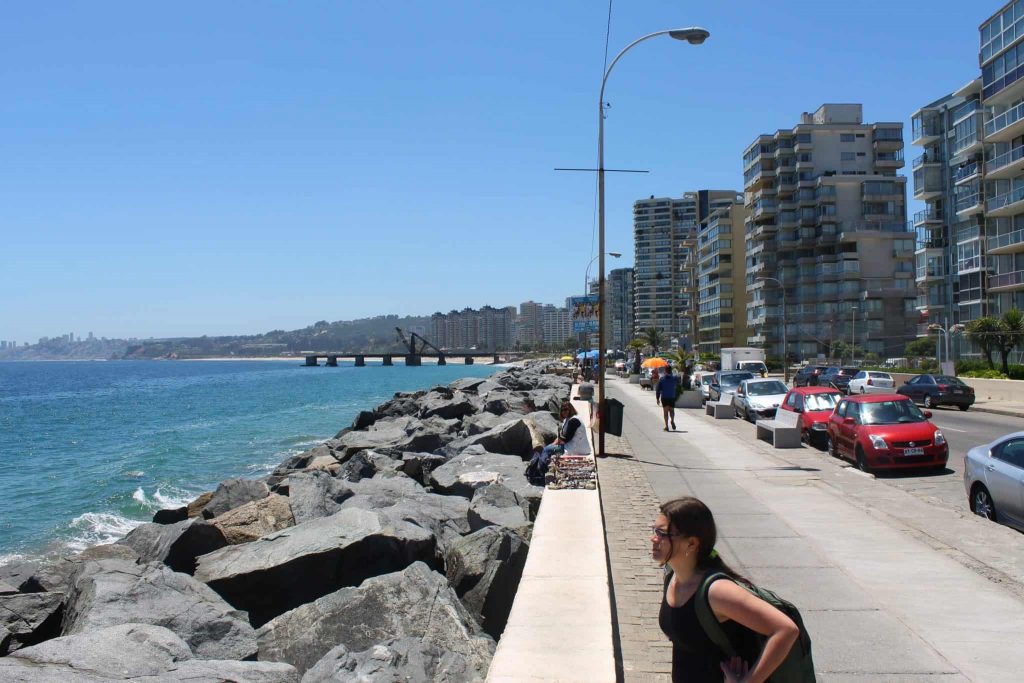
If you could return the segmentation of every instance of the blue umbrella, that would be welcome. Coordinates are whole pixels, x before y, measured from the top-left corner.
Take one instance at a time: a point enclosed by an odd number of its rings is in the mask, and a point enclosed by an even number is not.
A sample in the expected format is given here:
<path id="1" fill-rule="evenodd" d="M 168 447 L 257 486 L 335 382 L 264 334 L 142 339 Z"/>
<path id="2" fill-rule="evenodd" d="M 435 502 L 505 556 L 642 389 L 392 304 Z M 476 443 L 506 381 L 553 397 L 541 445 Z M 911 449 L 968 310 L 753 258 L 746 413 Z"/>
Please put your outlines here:
<path id="1" fill-rule="evenodd" d="M 594 359 L 598 359 L 599 355 L 599 351 L 595 349 L 591 349 L 593 350 L 578 353 L 577 358 L 581 360 L 585 358 Z"/>

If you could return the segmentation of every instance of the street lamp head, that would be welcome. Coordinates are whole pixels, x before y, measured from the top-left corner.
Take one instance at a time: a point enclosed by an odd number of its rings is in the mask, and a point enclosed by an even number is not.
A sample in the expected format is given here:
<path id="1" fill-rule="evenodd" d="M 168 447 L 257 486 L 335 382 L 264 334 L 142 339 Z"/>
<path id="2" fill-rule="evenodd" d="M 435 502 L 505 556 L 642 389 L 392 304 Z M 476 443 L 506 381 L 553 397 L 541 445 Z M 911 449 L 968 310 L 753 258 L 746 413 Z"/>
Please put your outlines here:
<path id="1" fill-rule="evenodd" d="M 612 257 L 617 258 L 621 257 L 622 254 L 619 252 L 608 252 L 608 255 Z"/>
<path id="2" fill-rule="evenodd" d="M 673 38 L 679 40 L 684 40 L 693 45 L 701 45 L 710 36 L 710 32 L 700 27 L 689 27 L 687 28 L 670 30 L 669 35 Z"/>

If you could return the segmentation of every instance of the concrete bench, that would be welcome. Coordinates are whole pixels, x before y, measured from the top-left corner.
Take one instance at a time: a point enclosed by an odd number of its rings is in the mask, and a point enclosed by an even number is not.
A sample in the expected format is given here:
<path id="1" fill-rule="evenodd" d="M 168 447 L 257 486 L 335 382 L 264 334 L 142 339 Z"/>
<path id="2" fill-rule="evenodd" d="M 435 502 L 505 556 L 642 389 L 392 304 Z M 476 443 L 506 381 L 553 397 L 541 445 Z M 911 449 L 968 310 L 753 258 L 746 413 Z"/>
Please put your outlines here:
<path id="1" fill-rule="evenodd" d="M 708 401 L 705 405 L 706 415 L 712 416 L 716 419 L 733 419 L 735 416 L 735 411 L 733 407 L 732 398 L 732 394 L 721 394 L 717 401 Z"/>
<path id="2" fill-rule="evenodd" d="M 799 414 L 792 411 L 783 410 L 780 406 L 774 418 L 770 420 L 761 419 L 756 421 L 756 438 L 770 442 L 776 448 L 801 448 L 801 433 L 800 418 Z"/>

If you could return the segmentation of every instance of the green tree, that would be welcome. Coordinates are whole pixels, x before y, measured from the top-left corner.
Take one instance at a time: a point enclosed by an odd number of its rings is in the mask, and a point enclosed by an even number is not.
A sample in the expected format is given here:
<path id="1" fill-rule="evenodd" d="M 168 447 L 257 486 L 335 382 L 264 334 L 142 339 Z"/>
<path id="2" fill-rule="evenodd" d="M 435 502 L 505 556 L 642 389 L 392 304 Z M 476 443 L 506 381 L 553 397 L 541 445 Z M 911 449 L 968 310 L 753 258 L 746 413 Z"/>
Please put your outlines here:
<path id="1" fill-rule="evenodd" d="M 908 343 L 905 348 L 905 354 L 909 357 L 924 357 L 933 356 L 936 348 L 936 344 L 934 338 L 926 337 L 922 337 Z"/>
<path id="2" fill-rule="evenodd" d="M 990 316 L 983 316 L 969 322 L 965 327 L 966 337 L 973 343 L 977 345 L 985 356 L 990 369 L 995 369 L 993 354 L 999 347 L 999 335 L 1001 331 L 1000 321 Z"/>
<path id="3" fill-rule="evenodd" d="M 631 341 L 627 346 L 627 348 L 634 351 L 634 357 L 632 374 L 639 374 L 641 369 L 641 353 L 647 346 L 647 342 L 639 337 Z"/>
<path id="4" fill-rule="evenodd" d="M 1001 357 L 1003 374 L 1009 376 L 1009 357 L 1014 348 L 1024 344 L 1024 316 L 1018 309 L 1014 308 L 1005 312 L 999 322 L 999 333 L 997 337 L 997 348 Z"/>
<path id="5" fill-rule="evenodd" d="M 657 355 L 660 347 L 664 345 L 666 339 L 663 333 L 656 327 L 650 327 L 641 331 L 640 339 L 644 340 L 647 346 L 652 347 L 652 356 Z"/>
<path id="6" fill-rule="evenodd" d="M 562 350 L 564 350 L 569 353 L 574 353 L 578 347 L 579 341 L 576 336 L 571 336 L 566 338 L 561 345 Z"/>

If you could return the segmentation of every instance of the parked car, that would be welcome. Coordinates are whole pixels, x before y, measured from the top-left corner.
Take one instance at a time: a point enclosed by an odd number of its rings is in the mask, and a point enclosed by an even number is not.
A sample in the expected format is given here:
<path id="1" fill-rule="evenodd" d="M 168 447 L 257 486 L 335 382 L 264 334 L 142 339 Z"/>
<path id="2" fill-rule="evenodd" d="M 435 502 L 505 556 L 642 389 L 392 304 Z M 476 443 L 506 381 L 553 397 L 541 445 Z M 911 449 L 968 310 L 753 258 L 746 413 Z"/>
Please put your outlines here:
<path id="1" fill-rule="evenodd" d="M 827 369 L 827 366 L 821 365 L 807 365 L 800 369 L 794 376 L 794 386 L 798 387 L 807 386 L 817 386 L 819 377 L 822 372 Z"/>
<path id="2" fill-rule="evenodd" d="M 898 393 L 907 396 L 916 402 L 921 402 L 926 408 L 930 408 L 941 405 L 954 405 L 966 412 L 975 401 L 975 394 L 974 389 L 955 376 L 923 374 L 912 378 L 898 389 Z"/>
<path id="3" fill-rule="evenodd" d="M 788 392 L 788 388 L 782 381 L 775 379 L 748 379 L 740 382 L 733 397 L 733 406 L 737 417 L 742 417 L 752 423 L 761 418 L 769 419 L 775 416 L 776 411 Z"/>
<path id="4" fill-rule="evenodd" d="M 710 394 L 710 386 L 714 379 L 714 373 L 710 372 L 704 372 L 694 378 L 694 386 L 699 388 L 702 394 L 702 401 L 706 402 L 709 398 Z"/>
<path id="5" fill-rule="evenodd" d="M 930 420 L 931 411 L 922 411 L 907 397 L 895 394 L 867 394 L 843 398 L 829 419 L 827 431 L 829 452 L 834 456 L 853 461 L 859 469 L 866 472 L 876 469 L 923 467 L 944 469 L 948 460 L 948 445 L 942 433 Z"/>
<path id="6" fill-rule="evenodd" d="M 830 366 L 818 376 L 818 385 L 823 386 L 831 386 L 847 394 L 847 390 L 850 380 L 861 371 L 858 367 L 850 367 Z"/>
<path id="7" fill-rule="evenodd" d="M 893 378 L 889 373 L 878 371 L 860 371 L 849 380 L 847 391 L 848 394 L 883 393 L 892 393 L 894 389 L 895 385 Z"/>
<path id="8" fill-rule="evenodd" d="M 748 360 L 746 361 L 739 361 L 736 365 L 736 370 L 746 370 L 760 377 L 765 378 L 768 374 L 768 370 L 764 362 L 759 360 Z"/>
<path id="9" fill-rule="evenodd" d="M 718 371 L 713 376 L 712 382 L 709 387 L 709 395 L 708 400 L 718 401 L 723 394 L 728 395 L 734 394 L 741 381 L 748 379 L 754 379 L 754 375 L 747 371 Z"/>
<path id="10" fill-rule="evenodd" d="M 1002 523 L 1024 532 L 1024 435 L 1023 431 L 1006 435 L 986 444 L 972 448 L 965 454 L 964 481 L 970 508 L 973 512 L 990 520 Z"/>
<path id="11" fill-rule="evenodd" d="M 639 382 L 641 389 L 653 389 L 652 368 L 642 368 Z"/>
<path id="12" fill-rule="evenodd" d="M 814 447 L 825 447 L 827 440 L 827 429 L 828 421 L 836 406 L 842 398 L 842 394 L 837 390 L 831 387 L 812 387 L 797 387 L 790 390 L 780 405 L 780 409 L 794 412 L 800 414 L 801 439 Z"/>

